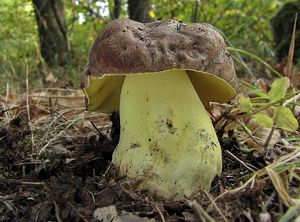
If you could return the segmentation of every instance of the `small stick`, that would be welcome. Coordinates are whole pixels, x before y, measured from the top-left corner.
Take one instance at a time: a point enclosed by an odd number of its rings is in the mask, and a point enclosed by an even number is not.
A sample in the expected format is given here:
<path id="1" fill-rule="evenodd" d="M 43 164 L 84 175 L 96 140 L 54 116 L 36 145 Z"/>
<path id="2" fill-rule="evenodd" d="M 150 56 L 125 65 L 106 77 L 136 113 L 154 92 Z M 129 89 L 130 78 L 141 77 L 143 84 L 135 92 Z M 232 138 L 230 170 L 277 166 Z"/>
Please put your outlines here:
<path id="1" fill-rule="evenodd" d="M 251 178 L 242 185 L 239 187 L 232 190 L 227 190 L 219 195 L 219 196 L 216 197 L 215 200 L 216 201 L 228 194 L 233 194 L 238 192 L 246 188 L 250 183 L 253 184 L 255 183 L 256 175 L 254 174 Z"/>
<path id="2" fill-rule="evenodd" d="M 8 107 L 9 93 L 9 84 L 7 81 L 6 86 L 6 92 L 5 103 L 2 102 L 3 108 L 3 110 L 7 110 L 9 111 L 10 109 L 9 105 Z M 4 113 L 6 118 L 11 118 L 11 113 L 9 112 L 6 112 Z"/>
<path id="3" fill-rule="evenodd" d="M 245 163 L 229 151 L 227 149 L 226 152 L 227 153 L 236 160 L 244 166 L 244 167 L 253 172 L 257 171 L 258 169 L 255 167 L 251 165 L 251 167 L 247 165 L 249 164 Z M 251 168 L 253 167 L 253 169 Z"/>
<path id="4" fill-rule="evenodd" d="M 101 137 L 104 138 L 105 136 L 97 127 L 94 123 L 95 122 L 91 121 L 90 122 L 92 125 L 96 130 Z"/>
<path id="5" fill-rule="evenodd" d="M 188 201 L 189 206 L 193 208 L 196 212 L 197 213 L 200 220 L 200 221 L 207 222 L 205 221 L 211 222 L 215 222 L 215 220 L 206 212 L 205 211 L 201 205 L 195 200 L 191 201 Z"/>
<path id="6" fill-rule="evenodd" d="M 36 186 L 45 185 L 45 183 L 43 182 L 27 182 L 25 181 L 20 183 L 23 185 L 31 185 L 29 186 L 33 185 Z"/>
<path id="7" fill-rule="evenodd" d="M 48 141 L 46 145 L 43 146 L 41 150 L 40 150 L 38 154 L 41 155 L 48 146 L 59 137 L 68 129 L 77 121 L 79 120 L 77 119 L 73 119 L 75 120 L 71 121 L 71 123 L 70 123 L 61 131 Z"/>
<path id="8" fill-rule="evenodd" d="M 34 145 L 35 145 L 33 133 L 33 129 L 31 119 L 30 112 L 29 95 L 29 89 L 28 72 L 28 65 L 27 63 L 26 70 L 26 104 L 27 110 L 28 122 L 30 129 L 31 134 L 31 138 L 32 152 L 34 152 Z"/>
<path id="9" fill-rule="evenodd" d="M 228 222 L 227 218 L 225 216 L 222 212 L 221 209 L 220 209 L 212 198 L 210 194 L 205 190 L 204 191 L 205 195 L 208 197 L 212 204 L 218 212 L 222 218 L 225 222 Z"/>
<path id="10" fill-rule="evenodd" d="M 43 185 L 44 187 L 45 183 L 43 182 L 35 182 L 25 181 L 21 181 L 14 179 L 0 179 L 0 183 L 8 184 L 23 185 L 35 186 L 39 186 Z"/>
<path id="11" fill-rule="evenodd" d="M 231 111 L 232 109 L 232 107 L 230 107 L 222 113 L 213 123 L 214 126 L 216 126 L 218 122 L 228 115 Z"/>
<path id="12" fill-rule="evenodd" d="M 250 136 L 251 139 L 259 146 L 264 146 L 258 142 L 252 134 L 240 120 L 237 120 L 237 121 L 242 127 L 248 136 Z"/>
<path id="13" fill-rule="evenodd" d="M 11 165 L 13 166 L 17 166 L 30 165 L 42 164 L 44 162 L 40 161 L 32 161 L 30 162 L 17 163 Z M 2 139 L 1 137 L 0 140 Z"/>
<path id="14" fill-rule="evenodd" d="M 264 147 L 267 147 L 269 144 L 271 140 L 275 130 L 275 126 L 273 125 L 269 134 L 264 144 Z"/>
<path id="15" fill-rule="evenodd" d="M 283 103 L 283 106 L 285 106 L 289 104 L 291 102 L 297 101 L 300 97 L 300 93 L 298 93 L 298 94 L 291 98 L 287 100 Z"/>
<path id="16" fill-rule="evenodd" d="M 90 194 L 95 205 L 97 205 L 94 194 L 90 191 L 88 190 L 86 191 Z"/>
<path id="17" fill-rule="evenodd" d="M 154 206 L 160 217 L 162 221 L 162 222 L 166 222 L 164 217 L 161 211 L 157 205 L 156 203 Z"/>
<path id="18" fill-rule="evenodd" d="M 58 222 L 62 222 L 62 221 L 59 214 L 59 208 L 56 202 L 54 200 L 55 211 L 55 215 Z"/>
<path id="19" fill-rule="evenodd" d="M 76 206 L 73 206 L 69 201 L 68 203 L 73 209 L 80 218 L 85 222 L 89 222 L 83 215 L 79 213 L 75 207 Z"/>

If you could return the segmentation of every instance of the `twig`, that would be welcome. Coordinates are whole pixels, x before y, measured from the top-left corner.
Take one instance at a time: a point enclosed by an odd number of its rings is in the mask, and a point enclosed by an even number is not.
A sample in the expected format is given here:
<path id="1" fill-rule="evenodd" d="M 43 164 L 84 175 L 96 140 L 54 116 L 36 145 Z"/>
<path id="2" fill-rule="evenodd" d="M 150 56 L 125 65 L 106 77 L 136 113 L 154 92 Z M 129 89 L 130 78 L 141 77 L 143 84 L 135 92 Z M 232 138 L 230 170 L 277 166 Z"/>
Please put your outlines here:
<path id="1" fill-rule="evenodd" d="M 83 89 L 82 88 L 83 95 L 84 93 L 85 105 L 85 110 L 87 110 L 89 103 L 90 103 L 89 98 L 85 90 Z"/>
<path id="2" fill-rule="evenodd" d="M 189 206 L 191 207 L 195 210 L 199 217 L 200 221 L 207 222 L 205 221 L 211 222 L 215 222 L 215 220 L 206 212 L 205 211 L 201 205 L 195 200 L 191 201 L 188 201 Z"/>
<path id="3" fill-rule="evenodd" d="M 241 186 L 232 190 L 228 190 L 222 193 L 218 196 L 215 198 L 215 202 L 216 201 L 224 196 L 228 194 L 233 194 L 239 192 L 241 190 L 242 190 L 247 187 L 251 182 L 252 185 L 255 181 L 256 175 L 255 173 L 252 177 Z"/>
<path id="4" fill-rule="evenodd" d="M 166 221 L 161 211 L 157 205 L 156 203 L 154 206 L 160 217 L 162 221 L 162 222 L 166 222 Z"/>
<path id="5" fill-rule="evenodd" d="M 252 166 L 251 167 L 247 165 L 249 164 L 245 163 L 233 154 L 228 150 L 224 151 L 236 160 L 246 168 L 251 171 L 254 172 L 258 170 L 256 167 Z M 255 169 L 250 168 L 252 167 Z"/>
<path id="6" fill-rule="evenodd" d="M 91 121 L 90 122 L 94 128 L 95 128 L 99 135 L 100 136 L 103 138 L 105 138 L 105 136 L 97 127 L 94 123 L 95 122 Z"/>
<path id="7" fill-rule="evenodd" d="M 45 183 L 43 182 L 24 182 L 26 181 L 20 183 L 23 185 L 28 185 L 32 186 L 32 185 L 36 186 L 40 186 L 43 185 L 44 187 Z"/>
<path id="8" fill-rule="evenodd" d="M 264 146 L 258 142 L 252 134 L 241 121 L 237 119 L 236 121 L 240 124 L 248 136 L 250 136 L 250 137 L 254 142 L 255 143 L 259 146 Z"/>
<path id="9" fill-rule="evenodd" d="M 79 90 L 78 89 L 64 88 L 59 88 L 51 87 L 53 88 L 49 87 L 47 88 L 43 88 L 44 90 L 49 91 L 65 91 L 74 92 L 78 92 Z"/>
<path id="10" fill-rule="evenodd" d="M 285 74 L 290 80 L 291 78 L 293 64 L 293 60 L 295 48 L 295 37 L 296 33 L 297 19 L 298 14 L 296 12 L 294 23 L 292 37 L 290 43 L 288 55 L 286 70 Z"/>
<path id="11" fill-rule="evenodd" d="M 228 222 L 227 218 L 225 216 L 222 212 L 221 210 L 217 205 L 209 193 L 205 190 L 204 191 L 205 194 L 211 202 L 212 204 L 218 212 L 222 218 L 225 222 Z"/>
<path id="12" fill-rule="evenodd" d="M 56 95 L 45 96 L 43 95 L 29 95 L 30 98 L 44 98 L 49 99 L 47 98 L 56 99 L 73 99 L 71 100 L 80 99 L 84 99 L 84 96 L 70 96 L 66 95 L 68 96 Z"/>
<path id="13" fill-rule="evenodd" d="M 18 109 L 22 109 L 26 106 L 18 105 L 20 106 L 9 107 L 6 105 L 7 108 L 4 109 L 0 112 L 2 113 L 6 113 L 13 110 Z M 6 117 L 8 118 L 7 114 Z"/>
<path id="14" fill-rule="evenodd" d="M 273 125 L 267 138 L 263 146 L 265 147 L 269 147 L 268 146 L 271 140 L 275 130 L 275 126 Z"/>
<path id="15" fill-rule="evenodd" d="M 12 164 L 12 166 L 17 166 L 30 165 L 34 165 L 41 164 L 44 162 L 40 161 L 33 161 L 29 162 L 17 163 Z M 1 137 L 0 139 L 1 141 Z"/>
<path id="16" fill-rule="evenodd" d="M 58 222 L 62 222 L 62 221 L 59 214 L 59 208 L 56 202 L 54 200 L 55 211 L 55 215 Z"/>
<path id="17" fill-rule="evenodd" d="M 294 159 L 300 158 L 300 148 L 297 148 L 295 151 L 287 155 L 281 157 L 273 163 L 271 164 L 273 167 L 273 168 L 281 166 L 284 164 L 285 164 Z"/>
<path id="18" fill-rule="evenodd" d="M 5 103 L 7 104 L 8 103 L 9 93 L 9 84 L 10 83 L 6 82 L 6 90 Z"/>
<path id="19" fill-rule="evenodd" d="M 21 185 L 36 186 L 43 186 L 46 184 L 43 182 L 34 182 L 26 181 L 22 181 L 15 179 L 0 179 L 0 183 L 7 184 Z"/>
<path id="20" fill-rule="evenodd" d="M 10 109 L 7 104 L 8 104 L 9 92 L 9 84 L 7 81 L 6 86 L 6 92 L 5 103 L 3 103 L 3 104 L 4 109 L 2 110 L 10 110 Z M 6 117 L 7 118 L 11 117 L 10 113 L 9 112 L 5 113 L 7 112 L 4 113 Z"/>
<path id="21" fill-rule="evenodd" d="M 298 94 L 291 98 L 287 100 L 283 103 L 283 106 L 285 106 L 289 104 L 291 102 L 297 101 L 300 97 L 300 93 L 298 93 Z"/>
<path id="22" fill-rule="evenodd" d="M 31 138 L 32 151 L 34 154 L 34 147 L 35 141 L 34 143 L 33 129 L 31 119 L 30 113 L 29 96 L 29 90 L 28 73 L 28 63 L 26 66 L 26 106 L 27 110 L 28 122 L 30 128 Z"/>
<path id="23" fill-rule="evenodd" d="M 94 204 L 97 205 L 94 194 L 90 191 L 88 189 L 87 191 L 91 196 Z"/>
<path id="24" fill-rule="evenodd" d="M 13 213 L 15 217 L 18 213 L 18 210 L 16 206 L 12 203 L 9 201 L 2 200 L 1 196 L 2 197 L 1 195 L 0 197 L 0 202 L 4 204 L 9 210 L 13 212 Z"/>
<path id="25" fill-rule="evenodd" d="M 89 222 L 83 215 L 79 213 L 75 207 L 76 206 L 73 206 L 69 201 L 68 203 L 73 209 L 80 218 L 85 222 Z"/>
<path id="26" fill-rule="evenodd" d="M 60 136 L 64 133 L 62 132 L 64 132 L 75 123 L 78 119 L 73 119 L 75 120 L 71 121 L 71 123 L 66 126 L 64 130 L 61 131 L 48 141 L 48 143 L 39 151 L 39 155 L 54 141 Z"/>
<path id="27" fill-rule="evenodd" d="M 255 172 L 254 173 L 244 184 L 239 187 L 232 190 L 228 190 L 224 192 L 214 199 L 216 201 L 224 196 L 228 194 L 233 194 L 238 192 L 241 190 L 245 189 L 250 183 L 251 186 L 249 187 L 254 187 L 256 178 L 259 177 L 261 177 L 267 174 L 266 169 L 266 167 L 263 168 Z M 279 167 L 288 162 L 294 159 L 296 159 L 300 157 L 300 148 L 299 148 L 295 150 L 295 151 L 284 156 L 282 156 L 274 162 L 270 164 L 267 166 L 269 169 L 273 169 L 277 167 Z"/>
<path id="28" fill-rule="evenodd" d="M 214 126 L 216 126 L 218 122 L 228 115 L 229 114 L 233 107 L 232 106 L 230 107 L 221 114 L 213 123 Z"/>

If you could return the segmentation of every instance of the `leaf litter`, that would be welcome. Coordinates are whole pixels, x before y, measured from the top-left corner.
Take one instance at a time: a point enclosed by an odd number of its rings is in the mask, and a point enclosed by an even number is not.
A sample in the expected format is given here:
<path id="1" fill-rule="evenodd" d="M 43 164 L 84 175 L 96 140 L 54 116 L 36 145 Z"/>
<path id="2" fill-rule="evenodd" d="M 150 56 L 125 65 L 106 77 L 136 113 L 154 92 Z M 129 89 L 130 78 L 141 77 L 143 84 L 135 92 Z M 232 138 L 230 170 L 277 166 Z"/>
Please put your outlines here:
<path id="1" fill-rule="evenodd" d="M 279 96 L 272 96 L 275 92 L 269 93 L 264 89 L 257 87 L 256 90 L 263 92 L 258 95 L 250 91 L 229 105 L 213 104 L 214 108 L 211 112 L 223 151 L 223 175 L 214 179 L 211 191 L 204 191 L 182 201 L 169 201 L 155 200 L 143 191 L 139 192 L 131 185 L 125 183 L 123 179 L 118 177 L 116 171 L 110 162 L 113 151 L 118 142 L 119 136 L 118 114 L 114 113 L 110 116 L 94 112 L 86 112 L 84 96 L 81 91 L 65 89 L 47 89 L 31 92 L 30 95 L 16 94 L 11 91 L 5 93 L 0 99 L 1 104 L 0 115 L 0 221 L 202 221 L 286 221 L 298 218 L 299 204 L 300 163 L 299 132 L 296 127 L 295 119 L 299 120 L 299 114 L 294 112 L 298 99 L 290 101 L 290 106 L 283 104 L 297 94 L 287 93 L 286 79 L 283 79 L 284 89 Z M 280 109 L 289 113 L 286 121 L 280 117 Z M 268 95 L 278 99 L 269 99 Z M 280 122 L 281 128 L 275 123 Z M 268 90 L 273 88 L 269 85 Z"/>

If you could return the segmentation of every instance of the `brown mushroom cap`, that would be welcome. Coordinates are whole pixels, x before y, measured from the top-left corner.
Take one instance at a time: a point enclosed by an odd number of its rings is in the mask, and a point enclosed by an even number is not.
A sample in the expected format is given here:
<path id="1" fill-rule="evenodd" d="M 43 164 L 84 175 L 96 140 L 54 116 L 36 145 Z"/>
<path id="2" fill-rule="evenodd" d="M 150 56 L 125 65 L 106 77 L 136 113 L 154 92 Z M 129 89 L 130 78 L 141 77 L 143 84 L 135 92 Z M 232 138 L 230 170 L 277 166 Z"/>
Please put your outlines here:
<path id="1" fill-rule="evenodd" d="M 234 89 L 238 89 L 238 83 L 232 59 L 226 48 L 225 42 L 220 34 L 210 24 L 185 24 L 181 22 L 173 20 L 161 20 L 144 24 L 128 19 L 117 19 L 106 25 L 103 30 L 94 43 L 91 49 L 88 62 L 84 72 L 83 87 L 89 87 L 89 78 L 94 77 L 100 77 L 104 75 L 140 73 L 158 72 L 163 70 L 178 69 L 193 70 L 212 74 L 221 78 L 231 85 Z M 119 82 L 113 84 L 118 87 L 123 84 L 120 79 Z M 94 87 L 91 91 L 95 91 Z M 226 100 L 220 102 L 228 102 Z M 110 82 L 113 80 L 106 80 Z"/>

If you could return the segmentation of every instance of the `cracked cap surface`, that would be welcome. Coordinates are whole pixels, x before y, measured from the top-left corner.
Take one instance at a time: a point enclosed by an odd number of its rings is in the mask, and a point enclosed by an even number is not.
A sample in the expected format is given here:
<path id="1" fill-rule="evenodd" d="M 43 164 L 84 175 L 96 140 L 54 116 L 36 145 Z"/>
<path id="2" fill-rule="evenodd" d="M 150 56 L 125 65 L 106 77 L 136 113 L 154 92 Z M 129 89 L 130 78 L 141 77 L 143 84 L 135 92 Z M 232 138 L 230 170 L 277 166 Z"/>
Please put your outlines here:
<path id="1" fill-rule="evenodd" d="M 207 72 L 215 75 L 223 79 L 230 84 L 233 88 L 238 89 L 238 83 L 232 58 L 226 48 L 225 42 L 220 34 L 216 31 L 214 27 L 208 24 L 201 24 L 197 23 L 191 24 L 187 24 L 174 20 L 161 20 L 143 24 L 129 19 L 118 19 L 111 22 L 105 26 L 102 32 L 95 41 L 91 49 L 88 62 L 85 70 L 83 74 L 83 87 L 88 87 L 88 76 L 100 77 L 105 74 L 122 74 L 152 72 L 157 72 L 170 69 L 188 69 Z"/>
<path id="2" fill-rule="evenodd" d="M 83 74 L 83 87 L 87 96 L 87 109 L 108 113 L 115 111 L 119 111 L 120 97 L 122 86 L 126 75 L 131 74 L 144 75 L 148 74 L 159 75 L 169 70 L 185 70 L 191 81 L 200 99 L 206 108 L 210 108 L 210 102 L 226 103 L 235 97 L 239 85 L 235 72 L 233 61 L 226 48 L 225 42 L 222 37 L 211 25 L 205 24 L 185 24 L 181 22 L 173 20 L 162 20 L 144 24 L 127 19 L 119 19 L 113 21 L 105 26 L 102 32 L 95 41 L 91 49 L 88 62 L 85 70 Z"/>

